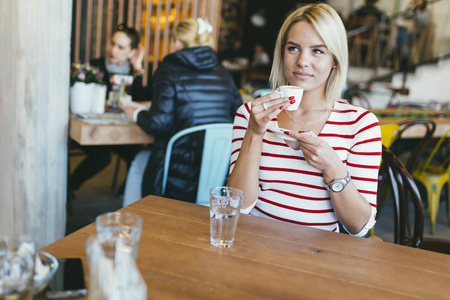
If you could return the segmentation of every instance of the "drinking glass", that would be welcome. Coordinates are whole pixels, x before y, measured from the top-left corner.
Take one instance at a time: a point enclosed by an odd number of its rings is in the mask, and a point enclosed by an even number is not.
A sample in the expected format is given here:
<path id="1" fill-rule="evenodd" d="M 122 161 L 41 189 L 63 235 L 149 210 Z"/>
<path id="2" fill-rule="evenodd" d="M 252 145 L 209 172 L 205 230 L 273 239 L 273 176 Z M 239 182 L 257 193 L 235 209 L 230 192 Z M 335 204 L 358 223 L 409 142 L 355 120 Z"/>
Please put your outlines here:
<path id="1" fill-rule="evenodd" d="M 215 187 L 210 190 L 210 238 L 212 246 L 221 247 L 231 247 L 234 242 L 235 233 L 238 221 L 240 210 L 244 196 L 244 192 L 235 188 L 223 186 L 224 187 Z"/>
<path id="2" fill-rule="evenodd" d="M 130 252 L 135 261 L 136 260 L 140 237 L 142 229 L 142 224 L 143 222 L 142 218 L 136 215 L 128 213 L 115 212 L 113 213 L 107 213 L 99 215 L 96 219 L 97 237 L 104 250 L 107 257 L 114 259 L 116 251 L 121 251 Z"/>

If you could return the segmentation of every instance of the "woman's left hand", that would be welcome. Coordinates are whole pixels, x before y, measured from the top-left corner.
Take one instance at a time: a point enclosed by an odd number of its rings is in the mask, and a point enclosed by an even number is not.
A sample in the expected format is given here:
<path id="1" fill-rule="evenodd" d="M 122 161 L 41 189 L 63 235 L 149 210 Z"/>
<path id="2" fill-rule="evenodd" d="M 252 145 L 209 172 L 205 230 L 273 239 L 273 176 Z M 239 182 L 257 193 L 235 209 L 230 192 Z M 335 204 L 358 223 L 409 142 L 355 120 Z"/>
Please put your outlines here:
<path id="1" fill-rule="evenodd" d="M 323 171 L 324 175 L 327 173 L 335 172 L 343 167 L 342 161 L 334 150 L 327 142 L 320 138 L 312 131 L 308 131 L 300 133 L 296 132 L 289 132 L 289 135 L 299 140 L 299 147 L 302 151 L 306 161 L 312 166 L 318 169 Z"/>

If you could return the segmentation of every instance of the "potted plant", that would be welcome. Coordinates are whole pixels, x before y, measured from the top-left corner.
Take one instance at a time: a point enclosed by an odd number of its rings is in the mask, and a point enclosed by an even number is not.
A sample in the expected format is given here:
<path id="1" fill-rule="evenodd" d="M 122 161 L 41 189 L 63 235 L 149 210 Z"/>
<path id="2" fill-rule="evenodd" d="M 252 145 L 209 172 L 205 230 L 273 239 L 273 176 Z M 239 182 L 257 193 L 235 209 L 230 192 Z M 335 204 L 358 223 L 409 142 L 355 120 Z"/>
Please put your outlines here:
<path id="1" fill-rule="evenodd" d="M 71 64 L 70 73 L 70 83 L 71 87 L 70 94 L 70 105 L 72 113 L 103 113 L 105 109 L 106 90 L 107 89 L 103 81 L 103 75 L 98 68 L 92 66 L 88 63 L 82 64 L 76 62 Z"/>

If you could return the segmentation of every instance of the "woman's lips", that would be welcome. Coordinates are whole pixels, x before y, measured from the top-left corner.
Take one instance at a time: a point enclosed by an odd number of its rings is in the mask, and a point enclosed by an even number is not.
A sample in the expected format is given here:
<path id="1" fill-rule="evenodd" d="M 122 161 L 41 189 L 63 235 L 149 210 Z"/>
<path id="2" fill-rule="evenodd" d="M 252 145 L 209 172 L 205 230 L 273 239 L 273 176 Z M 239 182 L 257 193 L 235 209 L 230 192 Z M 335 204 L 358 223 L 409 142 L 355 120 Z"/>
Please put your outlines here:
<path id="1" fill-rule="evenodd" d="M 294 72 L 294 76 L 297 78 L 302 79 L 308 79 L 312 77 L 312 75 L 306 72 Z"/>

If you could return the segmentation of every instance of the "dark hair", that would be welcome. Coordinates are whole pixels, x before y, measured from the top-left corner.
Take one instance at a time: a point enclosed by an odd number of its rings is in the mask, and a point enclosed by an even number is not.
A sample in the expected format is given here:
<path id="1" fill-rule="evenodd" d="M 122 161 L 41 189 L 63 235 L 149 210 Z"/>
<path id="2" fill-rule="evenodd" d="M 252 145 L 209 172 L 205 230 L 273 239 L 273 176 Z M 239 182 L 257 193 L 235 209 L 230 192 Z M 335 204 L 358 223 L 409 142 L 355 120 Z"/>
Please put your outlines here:
<path id="1" fill-rule="evenodd" d="M 124 24 L 119 24 L 116 28 L 115 32 L 122 32 L 126 34 L 129 39 L 130 37 L 131 43 L 130 42 L 131 49 L 137 49 L 140 42 L 140 35 L 134 28 L 130 27 L 128 27 Z"/>

